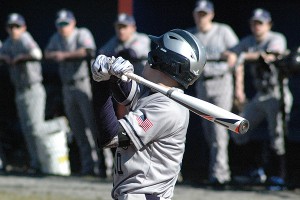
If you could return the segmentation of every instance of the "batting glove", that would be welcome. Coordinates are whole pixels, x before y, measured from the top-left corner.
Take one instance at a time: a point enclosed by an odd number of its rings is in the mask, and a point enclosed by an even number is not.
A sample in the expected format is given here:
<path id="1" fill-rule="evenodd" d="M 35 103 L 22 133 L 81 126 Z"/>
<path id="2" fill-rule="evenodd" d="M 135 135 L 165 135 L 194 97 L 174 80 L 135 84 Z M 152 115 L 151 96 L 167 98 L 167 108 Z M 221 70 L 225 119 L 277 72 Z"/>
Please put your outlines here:
<path id="1" fill-rule="evenodd" d="M 103 81 L 109 80 L 111 75 L 110 72 L 111 65 L 115 58 L 113 57 L 111 58 L 104 55 L 99 55 L 94 62 L 91 67 L 92 75 L 93 79 L 98 82 Z"/>
<path id="2" fill-rule="evenodd" d="M 117 57 L 113 62 L 110 71 L 111 74 L 118 77 L 118 78 L 122 78 L 123 81 L 129 81 L 129 79 L 127 77 L 121 76 L 127 73 L 132 73 L 134 72 L 134 68 L 132 64 L 127 60 L 126 60 L 121 57 Z"/>

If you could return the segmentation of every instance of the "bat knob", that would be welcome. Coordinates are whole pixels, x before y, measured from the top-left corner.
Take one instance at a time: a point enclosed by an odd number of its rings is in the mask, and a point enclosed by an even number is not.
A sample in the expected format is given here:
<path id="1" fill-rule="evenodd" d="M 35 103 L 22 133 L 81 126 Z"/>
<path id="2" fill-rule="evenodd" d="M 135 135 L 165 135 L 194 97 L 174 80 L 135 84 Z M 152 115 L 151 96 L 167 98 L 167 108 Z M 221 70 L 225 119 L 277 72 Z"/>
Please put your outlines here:
<path id="1" fill-rule="evenodd" d="M 249 129 L 249 127 L 250 125 L 248 120 L 244 120 L 240 123 L 239 130 L 240 135 L 241 134 L 245 134 Z"/>

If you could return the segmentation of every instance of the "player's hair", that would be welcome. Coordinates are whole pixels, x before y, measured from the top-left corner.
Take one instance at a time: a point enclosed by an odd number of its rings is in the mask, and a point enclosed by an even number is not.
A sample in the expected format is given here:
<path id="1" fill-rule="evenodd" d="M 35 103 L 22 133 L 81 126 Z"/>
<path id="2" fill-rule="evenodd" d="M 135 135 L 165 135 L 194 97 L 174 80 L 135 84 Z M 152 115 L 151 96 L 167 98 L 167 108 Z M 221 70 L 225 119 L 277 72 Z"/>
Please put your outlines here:
<path id="1" fill-rule="evenodd" d="M 149 52 L 148 57 L 148 61 L 152 68 L 159 70 L 163 72 L 168 75 L 179 83 L 185 88 L 188 88 L 188 86 L 193 84 L 199 77 L 203 69 L 206 62 L 206 55 L 204 46 L 200 42 L 195 36 L 188 32 L 184 30 L 178 29 L 174 29 L 164 34 L 159 37 L 149 35 L 150 39 L 157 45 L 155 49 Z"/>

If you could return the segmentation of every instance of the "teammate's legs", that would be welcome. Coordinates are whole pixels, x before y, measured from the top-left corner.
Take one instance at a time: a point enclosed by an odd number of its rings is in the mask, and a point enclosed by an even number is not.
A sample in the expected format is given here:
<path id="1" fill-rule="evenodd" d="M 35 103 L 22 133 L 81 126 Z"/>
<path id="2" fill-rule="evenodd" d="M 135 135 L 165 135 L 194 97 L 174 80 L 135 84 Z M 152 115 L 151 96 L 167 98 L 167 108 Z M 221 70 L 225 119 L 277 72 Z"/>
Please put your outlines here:
<path id="1" fill-rule="evenodd" d="M 77 86 L 81 89 L 79 89 L 77 94 L 78 96 L 78 101 L 82 115 L 86 125 L 86 127 L 88 127 L 91 132 L 86 132 L 92 151 L 92 155 L 94 155 L 94 161 L 96 162 L 95 171 L 101 175 L 99 176 L 105 177 L 106 175 L 105 159 L 109 159 L 111 160 L 114 158 L 106 158 L 103 153 L 103 150 L 97 147 L 96 146 L 96 136 L 99 134 L 94 115 L 92 99 L 91 85 L 89 79 L 85 79 L 85 80 L 79 83 L 81 84 Z"/>
<path id="2" fill-rule="evenodd" d="M 212 180 L 216 179 L 221 183 L 223 183 L 230 180 L 230 171 L 228 155 L 228 150 L 229 134 L 226 128 L 216 124 L 210 122 L 206 120 L 202 120 L 204 131 L 204 135 L 209 147 L 210 151 L 210 160 L 209 164 L 210 178 Z M 232 87 L 231 83 L 232 79 L 230 75 L 229 75 L 219 79 L 213 80 L 197 86 L 197 97 L 202 99 L 227 110 L 231 110 L 232 106 Z M 214 92 L 208 91 L 212 88 L 215 88 Z M 223 91 L 225 87 L 228 90 Z"/>
<path id="3" fill-rule="evenodd" d="M 268 125 L 270 141 L 270 146 L 268 154 L 268 159 L 266 164 L 268 173 L 271 176 L 278 176 L 284 179 L 286 175 L 285 158 L 285 148 L 284 133 L 283 128 L 282 113 L 280 109 L 280 101 L 274 98 L 273 98 L 268 101 L 267 101 L 265 106 L 268 110 Z"/>
<path id="4" fill-rule="evenodd" d="M 71 86 L 64 86 L 63 89 L 64 104 L 67 117 L 69 121 L 71 129 L 74 135 L 77 144 L 79 148 L 81 164 L 81 173 L 84 174 L 92 173 L 93 171 L 94 162 L 92 158 L 91 149 L 91 147 L 87 137 L 86 138 L 86 133 L 84 121 L 80 108 L 77 102 L 76 95 L 76 89 L 72 86 L 72 88 L 68 88 L 71 87 Z"/>
<path id="5" fill-rule="evenodd" d="M 46 93 L 43 85 L 39 83 L 32 86 L 34 93 L 32 97 L 32 102 L 34 106 L 31 106 L 35 108 L 34 112 L 30 113 L 33 123 L 33 131 L 34 135 L 38 135 L 42 137 L 47 134 L 57 132 L 62 130 L 66 131 L 69 129 L 68 126 L 66 119 L 63 117 L 59 117 L 49 120 L 46 121 L 45 118 L 46 95 Z"/>
<path id="6" fill-rule="evenodd" d="M 251 137 L 251 133 L 263 120 L 266 116 L 266 115 L 262 102 L 260 101 L 258 96 L 255 96 L 250 102 L 245 105 L 244 110 L 241 114 L 241 116 L 248 120 L 250 125 L 249 130 L 248 132 L 242 135 L 233 133 L 231 135 L 233 140 L 236 144 L 241 145 L 248 143 Z"/>
<path id="7" fill-rule="evenodd" d="M 30 167 L 35 169 L 39 169 L 40 165 L 38 157 L 34 134 L 33 129 L 34 119 L 33 119 L 36 108 L 34 96 L 35 91 L 34 91 L 29 88 L 28 89 L 21 91 L 16 91 L 15 101 L 22 130 L 26 144 L 29 155 L 30 161 Z"/>

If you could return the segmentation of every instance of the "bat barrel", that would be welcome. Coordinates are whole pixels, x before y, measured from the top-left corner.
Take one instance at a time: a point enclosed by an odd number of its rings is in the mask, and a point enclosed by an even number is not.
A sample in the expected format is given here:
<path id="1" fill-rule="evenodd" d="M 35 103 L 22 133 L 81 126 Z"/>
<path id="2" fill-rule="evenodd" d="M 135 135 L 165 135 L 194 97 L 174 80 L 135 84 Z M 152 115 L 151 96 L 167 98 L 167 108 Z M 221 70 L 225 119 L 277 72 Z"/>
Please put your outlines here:
<path id="1" fill-rule="evenodd" d="M 241 121 L 241 122 L 239 126 L 239 133 L 241 134 L 245 134 L 249 129 L 250 125 L 248 120 L 245 120 Z"/>

